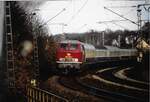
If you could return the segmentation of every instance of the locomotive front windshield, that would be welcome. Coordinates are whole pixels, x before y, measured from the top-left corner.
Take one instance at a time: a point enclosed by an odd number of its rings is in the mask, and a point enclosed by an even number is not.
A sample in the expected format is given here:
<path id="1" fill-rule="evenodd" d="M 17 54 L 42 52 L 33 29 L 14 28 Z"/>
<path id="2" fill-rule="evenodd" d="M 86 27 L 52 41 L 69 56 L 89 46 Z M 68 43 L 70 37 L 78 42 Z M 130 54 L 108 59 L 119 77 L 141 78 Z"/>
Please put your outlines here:
<path id="1" fill-rule="evenodd" d="M 76 44 L 70 44 L 69 50 L 74 50 L 78 49 L 78 45 Z"/>
<path id="2" fill-rule="evenodd" d="M 60 44 L 60 48 L 67 50 L 68 50 L 68 44 L 62 43 Z"/>
<path id="3" fill-rule="evenodd" d="M 78 44 L 71 44 L 62 43 L 60 44 L 60 48 L 61 48 L 65 50 L 74 50 L 78 49 Z"/>

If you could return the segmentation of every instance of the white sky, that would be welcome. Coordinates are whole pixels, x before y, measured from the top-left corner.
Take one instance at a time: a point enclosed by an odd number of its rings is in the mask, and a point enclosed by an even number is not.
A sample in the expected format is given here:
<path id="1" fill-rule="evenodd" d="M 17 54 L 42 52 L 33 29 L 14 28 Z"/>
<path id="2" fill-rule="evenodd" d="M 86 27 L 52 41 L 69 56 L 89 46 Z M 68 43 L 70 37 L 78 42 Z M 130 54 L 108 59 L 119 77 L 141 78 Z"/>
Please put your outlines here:
<path id="1" fill-rule="evenodd" d="M 130 23 L 132 22 L 127 21 L 115 22 L 115 23 L 124 27 L 124 28 L 121 27 L 111 23 L 103 23 L 99 24 L 96 22 L 103 21 L 120 20 L 124 20 L 124 19 L 116 15 L 105 9 L 104 10 L 104 6 L 108 7 L 113 6 L 136 6 L 136 5 L 145 3 L 145 0 L 141 1 L 119 1 L 99 0 L 71 0 L 61 1 L 57 0 L 59 1 L 48 1 L 39 7 L 40 10 L 39 13 L 44 24 L 46 22 L 57 14 L 64 8 L 67 9 L 64 11 L 59 15 L 47 23 L 48 29 L 49 27 L 49 33 L 50 31 L 53 35 L 55 34 L 59 34 L 64 32 L 68 33 L 73 32 L 78 32 L 76 33 L 84 32 L 88 31 L 92 29 L 94 30 L 101 31 L 107 29 L 115 30 L 119 29 L 123 29 L 125 28 L 131 30 L 135 30 L 137 29 L 137 25 Z M 108 8 L 124 16 L 129 19 L 134 21 L 137 22 L 137 8 L 135 7 L 122 7 L 118 8 Z M 148 19 L 148 14 L 143 8 L 142 11 L 142 19 Z M 61 23 L 67 24 L 68 25 L 63 27 Z M 82 6 L 85 5 L 84 7 Z"/>

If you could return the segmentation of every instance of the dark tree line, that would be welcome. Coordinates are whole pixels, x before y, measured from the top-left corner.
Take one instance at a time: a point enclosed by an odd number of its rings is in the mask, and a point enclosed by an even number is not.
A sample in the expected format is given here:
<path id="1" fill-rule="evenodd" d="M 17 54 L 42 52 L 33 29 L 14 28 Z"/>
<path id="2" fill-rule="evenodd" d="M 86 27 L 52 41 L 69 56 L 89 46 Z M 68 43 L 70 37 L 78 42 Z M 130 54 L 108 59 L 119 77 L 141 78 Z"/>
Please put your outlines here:
<path id="1" fill-rule="evenodd" d="M 136 43 L 136 41 L 140 35 L 139 36 L 139 31 L 135 30 L 136 31 L 124 30 L 119 30 L 113 31 L 109 29 L 104 30 L 106 31 L 98 31 L 90 30 L 89 32 L 81 33 L 75 33 L 65 34 L 66 39 L 70 39 L 77 40 L 84 42 L 90 43 L 94 45 L 98 48 L 101 48 L 103 46 L 101 42 L 102 40 L 102 35 L 104 32 L 104 37 L 105 41 L 104 39 L 105 45 L 107 45 L 112 46 L 113 44 L 112 43 L 115 39 L 119 44 L 120 42 L 120 46 L 117 47 L 124 48 L 128 48 L 135 47 Z M 148 42 L 149 42 L 150 32 L 150 23 L 146 22 L 148 23 L 145 23 L 141 29 L 142 37 Z M 94 39 L 95 41 L 97 40 L 99 41 L 99 45 L 96 45 L 96 43 L 92 43 L 90 40 L 90 39 Z M 60 40 L 60 38 L 59 38 L 61 34 L 60 35 L 56 35 L 55 38 L 56 40 Z M 120 35 L 120 39 L 119 37 Z M 98 39 L 99 38 L 101 39 Z M 88 41 L 90 42 L 87 42 Z"/>
<path id="2" fill-rule="evenodd" d="M 20 52 L 21 52 L 22 48 L 22 43 L 27 40 L 31 42 L 32 44 L 34 43 L 33 36 L 35 34 L 37 35 L 39 60 L 40 72 L 42 72 L 45 67 L 49 66 L 50 69 L 51 62 L 55 61 L 54 60 L 54 57 L 55 49 L 51 49 L 51 50 L 50 54 L 45 48 L 47 44 L 46 40 L 49 39 L 50 42 L 53 42 L 48 44 L 50 45 L 48 46 L 56 46 L 54 45 L 54 41 L 51 36 L 50 38 L 48 35 L 49 35 L 46 26 L 42 26 L 40 25 L 44 23 L 40 21 L 40 20 L 36 14 L 37 13 L 31 12 L 31 13 L 25 10 L 24 7 L 20 6 L 20 2 L 18 1 L 12 1 L 11 4 L 12 29 L 13 35 L 14 53 L 15 59 L 16 73 L 17 77 L 15 78 L 17 79 L 16 82 L 19 88 L 25 88 L 26 84 L 33 78 L 34 68 L 33 70 L 34 66 L 33 51 L 27 56 L 26 57 L 22 56 Z M 48 61 L 46 60 L 50 59 L 53 60 L 48 62 Z M 45 56 L 48 55 L 49 55 L 49 57 Z M 51 54 L 53 55 L 50 55 Z M 46 62 L 48 63 L 45 63 Z"/>
<path id="3" fill-rule="evenodd" d="M 103 37 L 102 39 L 102 34 L 104 34 L 104 41 L 105 45 L 107 45 L 112 46 L 113 44 L 112 45 L 113 40 L 114 40 L 118 41 L 118 44 L 119 42 L 119 38 L 118 37 L 120 36 L 120 47 L 125 48 L 131 48 L 132 46 L 131 41 L 130 44 L 127 44 L 126 42 L 126 38 L 125 40 L 126 37 L 130 40 L 134 39 L 134 37 L 137 37 L 138 33 L 137 35 L 137 31 L 133 31 L 123 30 L 125 31 L 119 30 L 115 31 L 107 30 L 105 31 L 100 32 L 96 31 L 92 31 L 83 33 L 78 34 L 80 33 L 75 34 L 77 33 L 71 34 L 65 34 L 66 39 L 78 40 L 82 42 L 90 43 L 97 47 L 97 48 L 101 48 L 103 46 L 102 43 Z M 93 41 L 99 41 L 99 45 L 98 45 Z M 58 39 L 60 35 L 56 35 L 55 38 Z M 92 39 L 92 41 L 89 40 Z M 135 40 L 134 41 L 135 43 Z"/>

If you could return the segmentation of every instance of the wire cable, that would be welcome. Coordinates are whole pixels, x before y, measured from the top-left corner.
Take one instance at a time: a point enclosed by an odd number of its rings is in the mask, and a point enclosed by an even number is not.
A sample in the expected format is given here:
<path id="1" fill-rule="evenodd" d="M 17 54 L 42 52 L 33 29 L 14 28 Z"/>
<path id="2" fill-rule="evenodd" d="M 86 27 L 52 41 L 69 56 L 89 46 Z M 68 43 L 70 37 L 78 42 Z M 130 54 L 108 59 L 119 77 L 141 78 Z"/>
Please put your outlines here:
<path id="1" fill-rule="evenodd" d="M 111 23 L 124 29 L 128 29 L 127 28 L 121 25 L 114 22 L 111 22 Z"/>
<path id="2" fill-rule="evenodd" d="M 59 15 L 64 11 L 67 10 L 65 8 L 63 9 L 59 12 L 53 17 L 48 20 L 43 24 L 39 26 L 39 28 L 45 25 L 50 21 Z"/>
<path id="3" fill-rule="evenodd" d="M 103 8 L 121 17 L 122 18 L 123 18 L 129 21 L 134 24 L 139 25 L 137 23 L 127 18 L 122 15 L 119 14 L 115 12 L 110 9 L 109 9 L 106 7 Z"/>
<path id="4" fill-rule="evenodd" d="M 145 0 L 106 0 L 109 1 L 140 1 L 140 2 Z"/>
<path id="5" fill-rule="evenodd" d="M 71 23 L 71 22 L 81 11 L 86 5 L 88 1 L 89 0 L 86 0 L 79 10 L 73 15 L 67 24 Z"/>

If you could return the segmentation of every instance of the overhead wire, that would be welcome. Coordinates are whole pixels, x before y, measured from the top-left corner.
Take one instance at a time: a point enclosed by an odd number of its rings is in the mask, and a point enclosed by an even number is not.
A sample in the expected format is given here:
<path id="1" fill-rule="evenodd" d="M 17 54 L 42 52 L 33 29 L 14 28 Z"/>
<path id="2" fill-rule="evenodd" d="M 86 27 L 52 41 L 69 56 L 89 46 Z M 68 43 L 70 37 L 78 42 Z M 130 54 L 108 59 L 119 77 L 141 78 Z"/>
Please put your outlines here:
<path id="1" fill-rule="evenodd" d="M 103 21 L 105 22 L 109 22 L 113 24 L 122 28 L 127 29 L 127 28 L 121 25 L 116 23 L 116 22 L 129 21 L 127 20 L 113 20 L 111 21 Z M 122 8 L 131 7 L 138 7 L 136 6 L 110 6 L 110 8 L 119 8 L 122 7 L 120 8 L 124 7 Z M 134 10 L 135 9 L 133 9 L 129 10 L 127 13 L 123 14 L 126 15 L 130 13 L 130 12 Z"/>
<path id="2" fill-rule="evenodd" d="M 132 6 L 106 6 L 109 8 L 118 8 L 116 9 L 121 8 L 132 8 L 132 9 L 128 11 L 128 12 L 123 15 L 126 15 L 130 13 L 130 12 L 134 10 L 134 8 L 138 7 L 135 5 Z"/>
<path id="3" fill-rule="evenodd" d="M 112 20 L 108 21 L 100 21 L 96 23 L 106 23 L 109 22 L 107 23 L 112 22 L 118 22 L 125 21 L 129 21 L 127 20 Z"/>
<path id="4" fill-rule="evenodd" d="M 86 5 L 88 2 L 88 0 L 86 0 L 83 5 L 82 5 L 80 9 L 78 9 L 78 10 L 71 18 L 68 22 L 67 24 L 71 23 L 71 22 L 81 11 Z"/>
<path id="5" fill-rule="evenodd" d="M 118 26 L 125 29 L 127 28 L 119 24 L 115 23 L 116 22 L 120 22 L 124 21 L 122 22 L 127 21 L 129 20 L 111 20 L 109 21 L 97 22 L 98 23 L 102 23 L 106 25 L 108 29 L 109 28 L 110 28 L 108 24 L 109 23 L 111 23 L 115 25 L 116 26 Z M 104 13 L 107 15 L 109 14 Z M 107 17 L 107 16 L 106 15 L 106 17 Z"/>
<path id="6" fill-rule="evenodd" d="M 70 3 L 66 6 L 59 12 L 54 16 L 45 22 L 46 22 L 39 26 L 39 28 L 45 25 L 46 25 L 52 20 L 56 17 L 61 14 L 63 11 L 65 11 L 69 6 Z M 68 1 L 68 0 L 60 0 L 60 1 Z M 52 1 L 55 1 L 55 0 L 52 0 Z M 56 1 L 57 1 L 57 0 Z M 59 1 L 59 0 L 58 0 Z"/>
<path id="7" fill-rule="evenodd" d="M 121 25 L 114 22 L 110 22 L 113 24 L 125 29 L 127 29 L 127 28 Z"/>
<path id="8" fill-rule="evenodd" d="M 48 20 L 43 24 L 39 27 L 41 27 L 45 25 L 50 21 L 52 20 L 59 15 L 64 11 L 67 9 L 64 8 L 54 16 Z"/>
<path id="9" fill-rule="evenodd" d="M 122 18 L 123 18 L 129 21 L 134 24 L 139 25 L 137 23 L 125 17 L 124 16 L 117 13 L 106 7 L 103 8 L 121 17 Z"/>
<path id="10" fill-rule="evenodd" d="M 109 1 L 140 1 L 140 2 L 144 0 L 106 0 Z"/>
<path id="11" fill-rule="evenodd" d="M 103 23 L 107 26 L 108 30 L 110 28 L 108 24 L 107 23 Z"/>
<path id="12" fill-rule="evenodd" d="M 129 8 L 132 7 L 130 8 L 134 7 L 138 7 L 135 5 L 131 6 L 106 6 L 109 8 Z"/>

